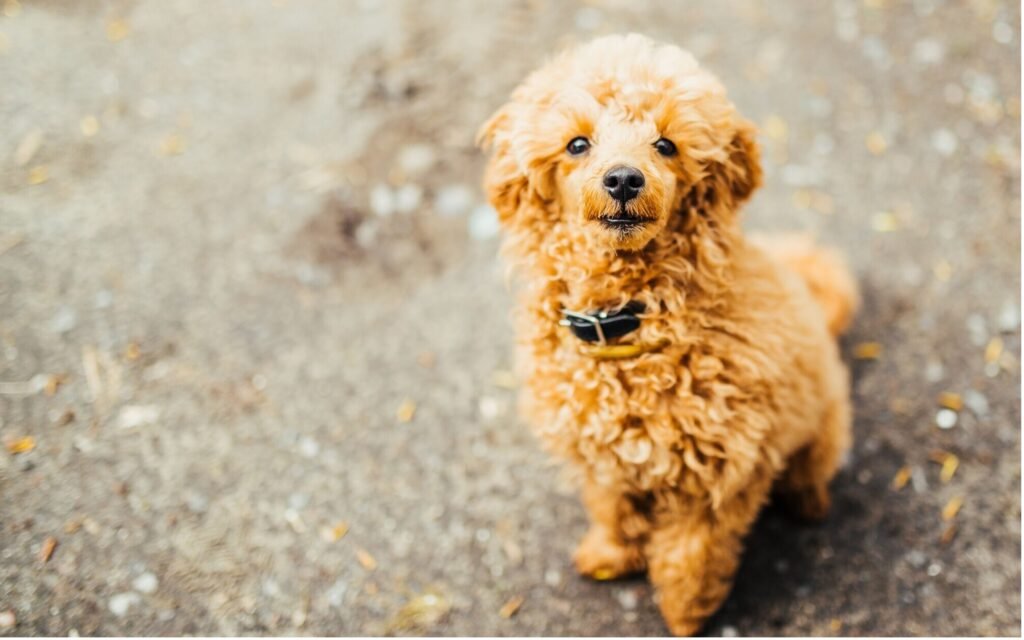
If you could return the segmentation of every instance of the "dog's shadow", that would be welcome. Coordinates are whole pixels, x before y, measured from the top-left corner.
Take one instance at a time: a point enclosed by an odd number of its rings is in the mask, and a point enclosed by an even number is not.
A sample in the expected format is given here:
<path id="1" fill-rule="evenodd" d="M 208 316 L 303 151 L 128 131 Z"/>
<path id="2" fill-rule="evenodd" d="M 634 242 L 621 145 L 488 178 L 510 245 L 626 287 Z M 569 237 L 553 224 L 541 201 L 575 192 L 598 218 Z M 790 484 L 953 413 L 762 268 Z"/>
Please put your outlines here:
<path id="1" fill-rule="evenodd" d="M 854 392 L 869 363 L 850 361 L 851 393 L 854 399 L 854 448 L 849 466 L 838 474 L 831 486 L 833 505 L 827 520 L 819 524 L 806 524 L 793 519 L 780 505 L 772 504 L 765 509 L 745 543 L 745 550 L 732 593 L 719 611 L 705 625 L 704 634 L 719 634 L 728 626 L 743 634 L 769 635 L 792 632 L 807 625 L 825 625 L 825 632 L 839 631 L 826 625 L 842 623 L 843 613 L 857 607 L 847 596 L 862 591 L 861 574 L 866 570 L 885 572 L 903 554 L 900 519 L 890 512 L 894 504 L 878 497 L 888 495 L 889 470 L 898 467 L 902 456 L 885 443 L 868 456 L 855 443 L 865 441 L 885 425 L 886 418 L 877 407 L 861 405 Z M 872 317 L 873 327 L 856 327 L 840 342 L 846 355 L 852 345 L 866 338 L 862 332 L 882 330 L 887 321 L 904 312 L 903 304 L 884 289 L 864 281 L 862 317 Z M 793 619 L 806 618 L 804 623 Z"/>

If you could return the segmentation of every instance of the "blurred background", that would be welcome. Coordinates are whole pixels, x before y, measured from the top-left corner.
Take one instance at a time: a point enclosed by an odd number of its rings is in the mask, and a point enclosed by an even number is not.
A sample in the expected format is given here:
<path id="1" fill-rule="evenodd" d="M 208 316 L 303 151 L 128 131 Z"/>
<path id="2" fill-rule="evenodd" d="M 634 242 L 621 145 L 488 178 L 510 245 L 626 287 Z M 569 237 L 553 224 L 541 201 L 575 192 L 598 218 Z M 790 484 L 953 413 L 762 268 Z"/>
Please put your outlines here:
<path id="1" fill-rule="evenodd" d="M 768 508 L 750 540 L 734 593 L 706 630 L 710 635 L 1018 634 L 1020 630 L 1020 6 L 1007 0 L 658 2 L 654 0 L 461 2 L 265 0 L 0 0 L 0 544 L 0 634 L 298 634 L 638 635 L 666 633 L 644 579 L 597 584 L 576 577 L 568 557 L 586 523 L 571 487 L 514 415 L 509 294 L 496 254 L 498 226 L 478 187 L 484 158 L 473 146 L 474 131 L 528 71 L 563 46 L 604 33 L 638 31 L 688 48 L 724 81 L 741 112 L 760 125 L 767 181 L 744 215 L 750 229 L 807 229 L 847 252 L 864 289 L 865 305 L 842 349 L 853 370 L 857 441 L 849 467 L 836 479 L 834 515 L 820 527 L 800 527 Z"/>

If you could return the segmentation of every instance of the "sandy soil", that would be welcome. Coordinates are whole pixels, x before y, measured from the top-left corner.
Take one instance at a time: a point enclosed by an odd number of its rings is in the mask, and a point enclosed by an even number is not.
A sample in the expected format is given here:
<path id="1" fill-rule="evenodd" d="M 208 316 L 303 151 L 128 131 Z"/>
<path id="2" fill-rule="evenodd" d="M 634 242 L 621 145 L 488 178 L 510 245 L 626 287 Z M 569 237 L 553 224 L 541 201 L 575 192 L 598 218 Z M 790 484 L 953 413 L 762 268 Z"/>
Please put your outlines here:
<path id="1" fill-rule="evenodd" d="M 482 204 L 474 130 L 525 73 L 558 47 L 600 33 L 635 30 L 688 47 L 721 77 L 743 112 L 762 126 L 768 183 L 745 213 L 750 229 L 808 229 L 847 251 L 865 291 L 866 305 L 843 349 L 853 368 L 857 444 L 849 467 L 835 482 L 836 512 L 822 527 L 801 527 L 769 508 L 751 539 L 733 596 L 708 627 L 708 634 L 1018 634 L 1020 630 L 1020 12 L 1012 1 L 660 2 L 346 2 L 163 0 L 100 2 L 1 0 L 0 25 L 0 447 L 0 634 L 285 634 L 656 635 L 666 633 L 644 580 L 593 584 L 574 575 L 568 557 L 586 522 L 572 491 L 511 411 L 509 297 L 497 257 L 493 214 Z M 965 406 L 938 420 L 941 392 Z"/>

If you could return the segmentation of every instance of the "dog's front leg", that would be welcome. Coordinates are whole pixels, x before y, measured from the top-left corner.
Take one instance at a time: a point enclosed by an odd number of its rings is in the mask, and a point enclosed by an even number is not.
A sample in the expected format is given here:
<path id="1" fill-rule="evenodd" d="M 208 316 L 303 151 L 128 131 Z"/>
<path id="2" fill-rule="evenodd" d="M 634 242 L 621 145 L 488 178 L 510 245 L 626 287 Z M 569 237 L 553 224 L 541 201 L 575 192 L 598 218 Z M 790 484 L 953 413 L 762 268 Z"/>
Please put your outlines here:
<path id="1" fill-rule="evenodd" d="M 650 578 L 658 591 L 659 605 L 667 625 L 673 634 L 681 636 L 693 635 L 699 631 L 707 618 L 717 610 L 730 591 L 741 554 L 743 536 L 748 532 L 768 494 L 772 477 L 767 473 L 716 510 L 708 506 L 699 507 L 686 500 L 672 508 L 659 510 L 645 550 Z"/>
<path id="2" fill-rule="evenodd" d="M 625 494 L 612 488 L 603 486 L 589 480 L 583 486 L 582 499 L 591 520 L 591 527 L 578 546 L 573 558 L 578 571 L 583 575 L 601 580 L 608 580 L 644 570 L 645 562 L 641 547 L 642 538 L 647 533 L 648 523 L 645 517 L 636 510 L 635 505 Z"/>

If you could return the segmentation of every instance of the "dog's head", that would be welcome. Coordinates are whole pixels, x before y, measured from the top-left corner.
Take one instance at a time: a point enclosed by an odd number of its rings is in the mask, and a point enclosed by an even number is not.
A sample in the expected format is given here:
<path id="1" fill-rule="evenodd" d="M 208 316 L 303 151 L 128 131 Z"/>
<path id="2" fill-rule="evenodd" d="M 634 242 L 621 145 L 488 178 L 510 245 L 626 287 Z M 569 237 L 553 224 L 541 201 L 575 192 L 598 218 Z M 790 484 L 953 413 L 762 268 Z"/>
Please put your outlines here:
<path id="1" fill-rule="evenodd" d="M 602 37 L 561 55 L 528 77 L 514 92 L 511 101 L 499 109 L 481 129 L 478 140 L 493 152 L 485 177 L 486 191 L 504 226 L 513 230 L 529 226 L 534 234 L 545 234 L 544 225 L 568 225 L 603 247 L 620 251 L 636 251 L 669 228 L 686 228 L 686 216 L 723 217 L 710 223 L 716 226 L 731 224 L 735 209 L 759 185 L 761 173 L 753 126 L 738 117 L 721 84 L 689 54 L 674 46 L 659 45 L 640 35 Z"/>

